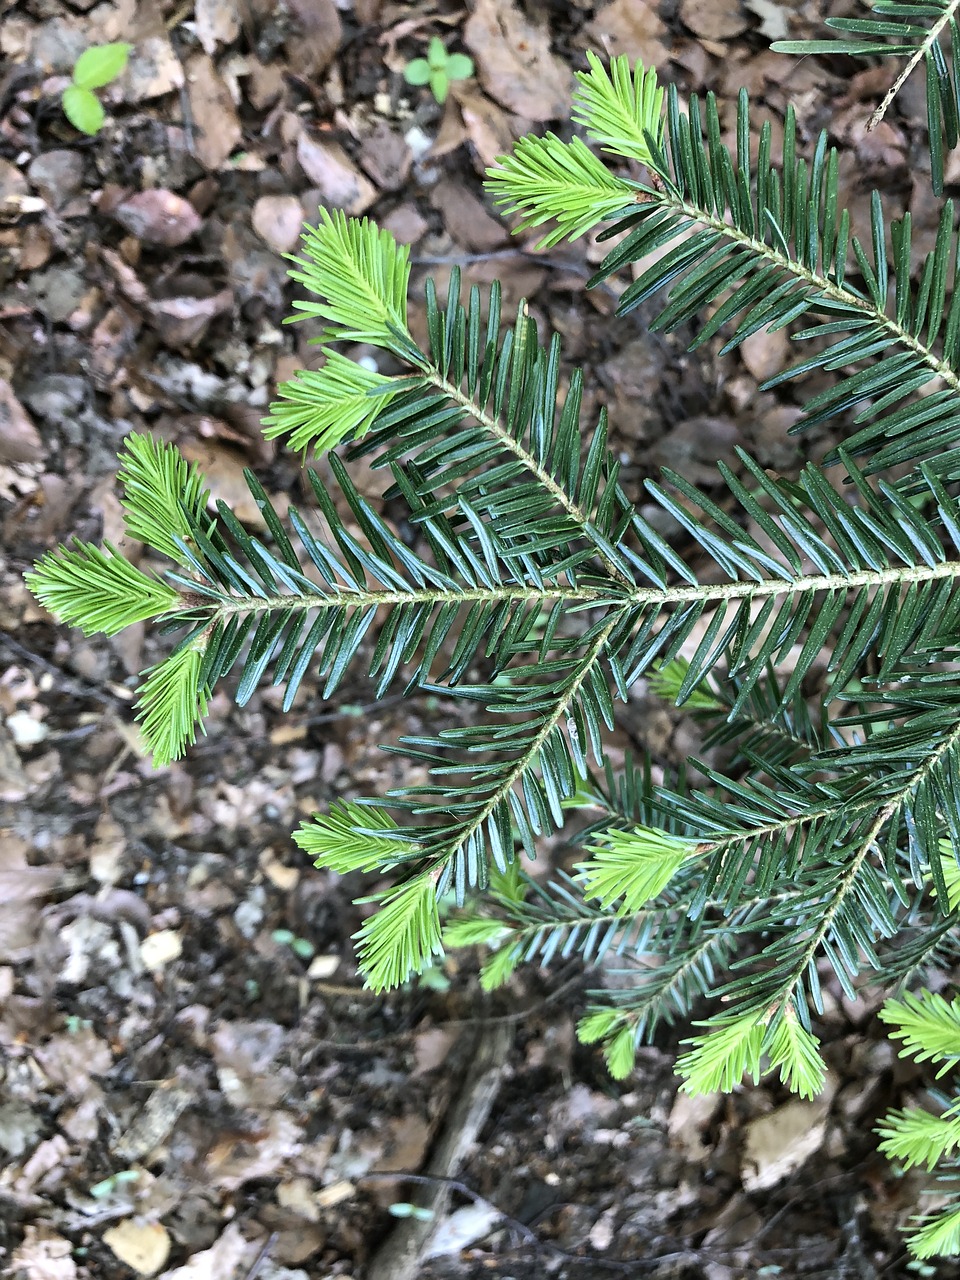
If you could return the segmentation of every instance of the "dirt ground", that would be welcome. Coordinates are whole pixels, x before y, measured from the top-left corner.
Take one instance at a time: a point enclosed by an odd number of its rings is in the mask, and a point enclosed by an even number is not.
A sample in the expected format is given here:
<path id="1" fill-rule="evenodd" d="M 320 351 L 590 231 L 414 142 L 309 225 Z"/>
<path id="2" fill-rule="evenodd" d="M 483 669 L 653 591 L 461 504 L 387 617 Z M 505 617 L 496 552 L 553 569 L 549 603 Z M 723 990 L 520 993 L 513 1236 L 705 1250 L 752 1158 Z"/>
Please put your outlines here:
<path id="1" fill-rule="evenodd" d="M 458 955 L 405 991 L 377 999 L 359 987 L 350 939 L 361 919 L 351 900 L 367 888 L 312 869 L 289 840 L 297 821 L 336 798 L 381 792 L 410 768 L 379 748 L 446 712 L 427 697 L 375 701 L 365 679 L 349 681 L 337 705 L 324 704 L 308 677 L 290 715 L 267 686 L 242 711 L 218 691 L 203 740 L 183 763 L 154 772 L 132 724 L 133 686 L 162 643 L 136 627 L 108 642 L 59 628 L 27 595 L 21 575 L 42 552 L 69 536 L 122 540 L 114 457 L 126 432 L 148 430 L 179 444 L 243 521 L 257 521 L 241 469 L 254 466 L 275 503 L 303 498 L 299 461 L 264 441 L 258 427 L 278 383 L 315 358 L 309 324 L 281 328 L 293 296 L 282 259 L 320 203 L 372 216 L 413 247 L 413 327 L 427 274 L 442 288 L 456 262 L 469 283 L 503 279 L 508 309 L 522 297 L 586 374 L 586 416 L 606 405 L 629 489 L 667 463 L 706 486 L 738 444 L 787 475 L 824 442 L 787 436 L 799 413 L 789 388 L 776 400 L 755 386 L 784 363 L 787 338 L 760 334 L 730 360 L 646 333 L 643 315 L 610 321 L 622 282 L 584 291 L 602 249 L 592 242 L 539 253 L 495 215 L 481 185 L 485 167 L 528 130 L 565 129 L 574 71 L 590 49 L 643 59 L 686 93 L 714 90 L 729 114 L 741 84 L 776 134 L 792 99 L 806 146 L 824 126 L 844 153 L 844 198 L 863 229 L 872 184 L 894 208 L 911 208 L 916 250 L 930 246 L 938 214 L 923 169 L 923 85 L 916 77 L 874 134 L 863 127 L 892 73 L 841 58 L 789 59 L 769 52 L 771 39 L 814 35 L 823 16 L 860 11 L 854 0 L 469 0 L 468 9 L 434 0 L 142 0 L 0 0 L 0 1271 L 27 1280 L 260 1280 L 649 1277 L 718 1280 L 757 1276 L 888 1277 L 955 1274 L 950 1267 L 910 1270 L 898 1228 L 926 1203 L 922 1177 L 901 1177 L 874 1151 L 877 1116 L 920 1095 L 925 1080 L 897 1061 L 876 1019 L 877 995 L 829 1001 L 822 1028 L 832 1075 L 824 1099 L 801 1105 L 770 1085 L 703 1100 L 678 1097 L 671 1067 L 684 1027 L 641 1053 L 635 1074 L 618 1086 L 572 1030 L 593 976 L 575 967 L 522 977 L 493 1001 L 478 992 L 473 957 Z M 134 45 L 129 70 L 103 93 L 108 119 L 97 137 L 80 136 L 64 119 L 59 97 L 83 48 L 117 39 Z M 627 706 L 615 749 L 651 750 L 658 760 L 685 758 L 695 744 L 688 724 L 641 698 Z M 476 78 L 456 83 L 444 108 L 401 75 L 434 35 L 475 60 Z M 379 477 L 358 463 L 360 489 L 377 499 Z"/>

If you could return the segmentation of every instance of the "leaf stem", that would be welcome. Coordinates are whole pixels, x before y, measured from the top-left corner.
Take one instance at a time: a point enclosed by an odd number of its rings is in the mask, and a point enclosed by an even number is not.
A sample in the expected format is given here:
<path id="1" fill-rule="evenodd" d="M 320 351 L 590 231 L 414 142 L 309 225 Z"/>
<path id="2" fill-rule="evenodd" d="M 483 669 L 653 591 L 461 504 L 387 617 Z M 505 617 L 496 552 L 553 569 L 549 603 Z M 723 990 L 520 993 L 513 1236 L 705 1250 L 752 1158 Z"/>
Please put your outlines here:
<path id="1" fill-rule="evenodd" d="M 455 837 L 446 841 L 443 851 L 432 860 L 431 867 L 441 869 L 458 849 L 464 847 L 504 800 L 508 798 L 514 787 L 532 765 L 547 740 L 564 717 L 577 694 L 603 652 L 609 637 L 621 620 L 622 610 L 615 610 L 611 618 L 598 634 L 568 686 L 562 692 L 552 710 L 527 748 L 475 817 L 463 824 Z"/>
<path id="2" fill-rule="evenodd" d="M 554 478 L 518 440 L 478 404 L 442 375 L 439 370 L 433 369 L 425 379 L 461 406 L 477 423 L 494 436 L 504 449 L 512 453 L 521 463 L 551 495 L 558 504 L 582 530 L 585 537 L 596 546 L 602 558 L 614 577 L 620 582 L 633 586 L 631 578 L 603 546 L 600 537 L 586 513 Z"/>
<path id="3" fill-rule="evenodd" d="M 493 588 L 390 590 L 356 590 L 344 588 L 335 593 L 325 592 L 242 597 L 224 594 L 210 600 L 195 593 L 180 596 L 185 608 L 163 614 L 166 619 L 178 612 L 195 612 L 209 606 L 214 619 L 244 613 L 389 606 L 517 601 L 559 600 L 574 604 L 608 604 L 615 592 L 617 606 L 669 605 L 696 602 L 720 604 L 735 600 L 866 587 L 880 588 L 895 584 L 919 584 L 960 577 L 960 561 L 947 560 L 933 565 L 905 566 L 840 573 L 698 585 L 678 585 L 659 588 L 605 589 L 601 587 L 533 586 L 510 585 Z"/>
<path id="4" fill-rule="evenodd" d="M 938 764 L 942 758 L 960 744 L 960 722 L 952 731 L 923 761 L 909 776 L 907 780 L 881 807 L 863 839 L 857 852 L 832 895 L 821 919 L 796 965 L 787 986 L 782 993 L 781 1005 L 788 1005 L 805 971 L 829 932 L 837 915 L 854 885 L 862 865 L 871 852 L 879 835 L 886 824 L 903 805 L 909 795 Z M 867 807 L 862 803 L 856 807 Z"/>
<path id="5" fill-rule="evenodd" d="M 733 226 L 709 211 L 672 196 L 667 192 L 656 195 L 656 202 L 706 226 L 809 286 L 833 301 L 858 310 L 880 328 L 889 333 L 894 340 L 917 356 L 954 391 L 960 393 L 960 377 L 947 361 L 939 358 L 895 320 L 871 304 L 869 300 L 843 288 L 834 281 Z M 952 8 L 960 7 L 960 0 L 952 0 Z"/>

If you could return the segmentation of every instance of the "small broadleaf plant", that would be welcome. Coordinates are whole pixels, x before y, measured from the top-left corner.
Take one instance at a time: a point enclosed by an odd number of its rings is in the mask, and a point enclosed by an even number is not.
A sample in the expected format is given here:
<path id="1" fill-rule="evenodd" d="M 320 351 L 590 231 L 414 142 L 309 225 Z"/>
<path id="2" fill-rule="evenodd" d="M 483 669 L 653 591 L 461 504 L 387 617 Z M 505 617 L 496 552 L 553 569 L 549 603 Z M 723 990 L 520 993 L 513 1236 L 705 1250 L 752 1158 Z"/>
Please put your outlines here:
<path id="1" fill-rule="evenodd" d="M 427 56 L 413 59 L 404 69 L 404 78 L 409 85 L 417 87 L 428 85 L 437 103 L 442 106 L 447 98 L 451 82 L 470 79 L 474 73 L 474 63 L 466 53 L 449 53 L 439 37 L 433 36 L 429 42 Z"/>
<path id="2" fill-rule="evenodd" d="M 120 42 L 88 47 L 79 57 L 74 67 L 71 84 L 63 91 L 62 102 L 64 113 L 72 125 L 79 131 L 92 136 L 98 133 L 104 122 L 105 116 L 103 105 L 94 90 L 108 86 L 121 74 L 126 67 L 132 45 Z"/>
<path id="3" fill-rule="evenodd" d="M 281 385 L 265 433 L 325 454 L 325 470 L 304 473 L 316 506 L 281 518 L 253 474 L 246 479 L 263 521 L 251 531 L 221 501 L 211 511 L 202 477 L 171 444 L 130 436 L 119 469 L 128 530 L 167 565 L 139 569 L 115 550 L 82 543 L 47 554 L 27 577 L 34 594 L 68 623 L 110 634 L 137 620 L 182 633 L 174 650 L 143 675 L 137 713 L 158 767 L 182 756 L 204 721 L 212 691 L 233 673 L 240 704 L 271 677 L 289 709 L 308 671 L 326 699 L 360 666 L 377 691 L 448 698 L 462 713 L 399 743 L 425 779 L 375 797 L 342 799 L 300 826 L 293 839 L 322 868 L 377 877 L 376 907 L 357 935 L 360 970 L 376 992 L 398 986 L 454 945 L 486 945 L 483 986 L 499 985 L 521 964 L 573 956 L 623 972 L 593 993 L 578 1034 L 602 1047 L 614 1076 L 628 1075 L 637 1049 L 665 1024 L 701 1016 L 678 1067 L 689 1092 L 729 1089 L 772 1071 L 803 1097 L 818 1093 L 825 1075 L 817 1034 L 825 976 L 852 999 L 860 972 L 893 991 L 955 961 L 960 815 L 960 312 L 953 207 L 947 200 L 929 253 L 912 253 L 910 216 L 889 220 L 876 193 L 864 228 L 840 205 L 840 158 L 822 133 L 804 158 L 792 109 L 777 147 L 769 122 L 755 134 L 743 92 L 728 145 L 716 102 L 661 89 L 654 71 L 588 56 L 572 109 L 578 136 L 525 138 L 488 175 L 492 198 L 547 246 L 598 229 L 611 246 L 591 284 L 634 266 L 618 313 L 656 306 L 655 330 L 695 332 L 694 350 L 722 333 L 726 352 L 763 330 L 787 330 L 801 356 L 764 385 L 791 384 L 804 409 L 800 429 L 829 421 L 842 443 L 789 479 L 767 473 L 746 451 L 718 470 L 719 498 L 670 470 L 644 481 L 644 501 L 671 519 L 646 519 L 623 487 L 604 418 L 582 420 L 583 374 L 562 375 L 559 339 L 542 340 L 525 304 L 504 318 L 499 284 L 463 295 L 456 270 L 444 298 L 427 282 L 425 343 L 408 326 L 409 251 L 372 223 L 322 210 L 290 272 L 308 295 L 295 312 L 319 322 L 322 366 Z M 616 767 L 605 746 L 617 709 L 642 682 L 694 715 L 725 765 L 698 762 L 697 785 L 636 760 Z M 575 819 L 573 869 L 535 880 L 523 869 L 542 841 Z M 351 481 L 349 461 L 363 457 L 382 474 L 390 518 Z M 957 6 L 898 0 L 922 28 Z M 380 349 L 382 373 L 350 358 L 356 343 Z M 451 890 L 463 909 L 442 923 L 437 899 Z"/>

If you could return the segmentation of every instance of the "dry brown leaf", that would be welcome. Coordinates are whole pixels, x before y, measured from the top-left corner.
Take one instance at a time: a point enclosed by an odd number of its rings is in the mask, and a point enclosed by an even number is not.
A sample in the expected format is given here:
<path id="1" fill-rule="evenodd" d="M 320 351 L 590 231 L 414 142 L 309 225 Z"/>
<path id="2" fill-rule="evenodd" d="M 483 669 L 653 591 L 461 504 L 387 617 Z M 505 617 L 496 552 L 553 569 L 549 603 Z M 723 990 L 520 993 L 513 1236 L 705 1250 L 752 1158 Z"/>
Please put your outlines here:
<path id="1" fill-rule="evenodd" d="M 389 230 L 396 240 L 402 244 L 413 244 L 420 240 L 428 229 L 428 224 L 412 203 L 403 203 L 393 210 L 379 223 L 384 229 Z"/>
<path id="2" fill-rule="evenodd" d="M 326 69 L 334 57 L 339 46 L 341 34 L 341 22 L 335 0 L 286 0 L 286 8 L 292 19 L 295 31 L 284 47 L 291 67 L 302 76 L 311 77 Z"/>
<path id="3" fill-rule="evenodd" d="M 225 1191 L 233 1191 L 248 1181 L 276 1176 L 279 1170 L 302 1149 L 303 1130 L 291 1116 L 282 1112 L 274 1112 L 259 1131 L 239 1140 L 228 1139 L 215 1147 L 208 1157 L 207 1170 L 210 1183 Z"/>
<path id="4" fill-rule="evenodd" d="M 704 1161 L 711 1150 L 704 1141 L 703 1134 L 723 1103 L 723 1095 L 718 1092 L 693 1096 L 680 1089 L 676 1095 L 668 1120 L 667 1129 L 671 1146 L 681 1151 L 686 1158 L 692 1161 Z"/>
<path id="5" fill-rule="evenodd" d="M 811 1101 L 793 1100 L 748 1123 L 741 1167 L 741 1178 L 745 1190 L 750 1193 L 772 1187 L 802 1167 L 819 1149 L 824 1139 L 826 1119 L 830 1103 L 830 1095 Z"/>
<path id="6" fill-rule="evenodd" d="M 23 1241 L 10 1257 L 11 1273 L 16 1276 L 21 1274 L 25 1280 L 76 1280 L 77 1268 L 72 1256 L 73 1245 L 67 1240 L 56 1234 L 49 1227 L 26 1225 Z"/>
<path id="7" fill-rule="evenodd" d="M 222 168 L 242 138 L 242 130 L 230 92 L 208 54 L 196 54 L 187 65 L 188 94 L 195 127 L 197 157 L 208 171 L 216 171 Z"/>
<path id="8" fill-rule="evenodd" d="M 40 436 L 30 417 L 14 394 L 8 381 L 0 378 L 0 462 L 7 463 L 36 462 L 46 454 L 46 449 Z"/>
<path id="9" fill-rule="evenodd" d="M 16 962 L 28 956 L 35 943 L 40 917 L 40 907 L 35 901 L 51 890 L 61 876 L 58 867 L 28 866 L 26 859 L 26 845 L 7 832 L 0 831 L 0 960 Z M 4 799 L 4 773 L 10 781 L 10 771 L 3 768 L 3 737 L 0 735 L 0 799 Z M 11 742 L 8 749 L 18 762 L 18 758 Z"/>
<path id="10" fill-rule="evenodd" d="M 198 463 L 211 490 L 211 510 L 216 499 L 222 499 L 241 522 L 258 528 L 261 524 L 260 510 L 250 492 L 243 475 L 246 462 L 237 452 L 220 445 L 214 441 L 198 442 L 185 440 L 179 447 L 185 458 Z M 282 518 L 286 513 L 288 498 L 283 494 L 270 494 L 271 499 Z"/>
<path id="11" fill-rule="evenodd" d="M 422 1116 L 415 1113 L 410 1113 L 390 1123 L 390 1131 L 385 1152 L 373 1167 L 375 1172 L 390 1172 L 405 1169 L 416 1169 L 420 1167 L 424 1158 L 433 1133 L 433 1126 Z"/>
<path id="12" fill-rule="evenodd" d="M 439 1067 L 447 1058 L 456 1040 L 456 1032 L 443 1027 L 434 1027 L 417 1034 L 414 1045 L 415 1064 L 414 1075 L 425 1074 Z"/>
<path id="13" fill-rule="evenodd" d="M 104 1075 L 111 1069 L 113 1059 L 109 1046 L 88 1027 L 82 1027 L 74 1032 L 64 1032 L 53 1036 L 34 1051 L 35 1059 L 49 1081 L 65 1096 L 79 1097 L 87 1091 L 91 1084 L 91 1075 Z"/>
<path id="14" fill-rule="evenodd" d="M 510 110 L 530 121 L 545 121 L 568 116 L 573 77 L 567 66 L 551 52 L 549 27 L 531 22 L 516 6 L 504 0 L 478 0 L 464 28 L 464 42 L 476 60 L 478 78 L 484 90 Z"/>
<path id="15" fill-rule="evenodd" d="M 404 186 L 409 174 L 413 158 L 411 150 L 403 134 L 389 126 L 383 119 L 377 121 L 371 130 L 363 136 L 358 160 L 368 175 L 382 191 L 395 191 Z"/>
<path id="16" fill-rule="evenodd" d="M 241 1269 L 249 1266 L 258 1250 L 256 1245 L 248 1242 L 244 1239 L 237 1224 L 231 1222 L 210 1248 L 194 1254 L 186 1264 L 163 1273 L 159 1280 L 233 1280 L 241 1274 Z"/>
<path id="17" fill-rule="evenodd" d="M 284 1046 L 286 1035 L 283 1026 L 267 1020 L 238 1020 L 234 1021 L 222 1021 L 211 1038 L 210 1047 L 217 1067 L 229 1066 L 241 1077 L 251 1079 L 267 1074 Z"/>
<path id="18" fill-rule="evenodd" d="M 503 155 L 511 151 L 515 139 L 503 110 L 483 94 L 475 91 L 465 91 L 458 96 L 458 102 L 470 141 L 476 153 L 476 164 L 481 175 Z"/>
<path id="19" fill-rule="evenodd" d="M 195 1095 L 192 1089 L 179 1083 L 176 1077 L 162 1083 L 150 1093 L 141 1111 L 137 1114 L 132 1123 L 111 1145 L 111 1151 L 119 1159 L 129 1164 L 147 1155 L 165 1140 L 182 1114 L 194 1100 Z"/>
<path id="20" fill-rule="evenodd" d="M 59 210 L 82 189 L 85 166 L 83 156 L 75 151 L 64 149 L 55 149 L 42 153 L 29 164 L 28 175 L 31 183 L 50 207 Z"/>
<path id="21" fill-rule="evenodd" d="M 32 909 L 28 907 L 0 904 L 0 960 L 18 962 L 28 958 L 35 942 L 39 921 L 39 909 Z"/>
<path id="22" fill-rule="evenodd" d="M 432 202 L 442 215 L 446 229 L 457 243 L 474 252 L 486 252 L 504 245 L 509 238 L 509 231 L 503 221 L 493 217 L 474 193 L 460 183 L 444 178 L 435 186 L 431 194 Z"/>
<path id="23" fill-rule="evenodd" d="M 760 19 L 759 33 L 771 41 L 785 39 L 789 37 L 788 14 L 787 9 L 781 0 L 746 0 L 747 7 Z"/>
<path id="24" fill-rule="evenodd" d="M 33 1193 L 37 1184 L 54 1170 L 59 1170 L 61 1177 L 71 1156 L 70 1147 L 66 1138 L 61 1134 L 55 1134 L 52 1138 L 44 1140 L 32 1152 L 13 1184 L 14 1193 L 19 1196 L 28 1196 Z"/>
<path id="25" fill-rule="evenodd" d="M 344 150 L 336 143 L 322 143 L 312 139 L 303 131 L 297 142 L 297 158 L 306 175 L 316 186 L 324 202 L 341 209 L 351 216 L 357 216 L 366 210 L 377 198 L 376 188 L 357 168 Z"/>
<path id="26" fill-rule="evenodd" d="M 217 316 L 231 310 L 234 298 L 232 290 L 226 288 L 207 295 L 212 283 L 205 277 L 189 275 L 172 279 L 167 286 L 173 296 L 154 299 L 149 305 L 151 322 L 166 345 L 177 348 L 192 347 L 202 339 L 211 321 Z"/>
<path id="27" fill-rule="evenodd" d="M 183 948 L 181 936 L 176 930 L 164 929 L 147 935 L 140 943 L 140 959 L 145 969 L 150 972 L 162 970 L 165 966 L 181 956 Z"/>
<path id="28" fill-rule="evenodd" d="M 26 859 L 26 848 L 23 842 L 8 835 L 0 852 L 0 904 L 14 905 L 30 901 L 47 893 L 60 877 L 62 871 L 58 867 L 29 866 Z"/>
<path id="29" fill-rule="evenodd" d="M 658 14 L 658 4 L 649 0 L 613 0 L 602 8 L 584 30 L 592 43 L 608 57 L 624 55 L 632 61 L 641 61 L 646 67 L 666 65 L 668 52 L 662 41 L 666 26 Z"/>
<path id="30" fill-rule="evenodd" d="M 109 94 L 110 98 L 129 103 L 136 103 L 163 96 L 184 86 L 184 76 L 183 67 L 173 48 L 169 38 L 165 35 L 148 35 L 134 44 L 127 68 Z"/>
<path id="31" fill-rule="evenodd" d="M 170 1236 L 161 1223 L 141 1223 L 133 1219 L 125 1219 L 103 1233 L 103 1241 L 119 1259 L 139 1274 L 146 1276 L 154 1276 L 165 1263 L 169 1255 L 171 1244 Z"/>
<path id="32" fill-rule="evenodd" d="M 784 329 L 773 332 L 762 330 L 748 337 L 740 346 L 740 353 L 746 367 L 755 380 L 760 383 L 780 372 L 788 363 L 791 343 Z"/>
<path id="33" fill-rule="evenodd" d="M 680 17 L 687 28 L 700 38 L 712 40 L 727 40 L 741 34 L 749 28 L 750 22 L 740 0 L 681 0 Z"/>
<path id="34" fill-rule="evenodd" d="M 28 191 L 28 183 L 20 168 L 11 161 L 0 157 L 0 206 L 11 204 L 18 198 L 26 195 Z"/>
<path id="35" fill-rule="evenodd" d="M 238 6 L 234 0 L 194 0 L 194 19 L 197 38 L 207 55 L 214 55 L 219 46 L 229 44 L 238 36 L 240 29 Z"/>

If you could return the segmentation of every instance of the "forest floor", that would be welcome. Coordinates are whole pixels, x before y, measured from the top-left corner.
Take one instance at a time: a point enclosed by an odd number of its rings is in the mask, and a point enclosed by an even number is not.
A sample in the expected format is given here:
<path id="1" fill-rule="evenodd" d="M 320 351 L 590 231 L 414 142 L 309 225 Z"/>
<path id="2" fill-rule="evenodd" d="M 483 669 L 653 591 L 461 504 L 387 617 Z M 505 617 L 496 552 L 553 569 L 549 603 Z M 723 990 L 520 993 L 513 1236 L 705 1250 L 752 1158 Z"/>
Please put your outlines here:
<path id="1" fill-rule="evenodd" d="M 359 985 L 350 938 L 360 923 L 357 886 L 313 870 L 289 839 L 296 822 L 338 797 L 376 794 L 406 776 L 404 761 L 379 749 L 441 714 L 429 698 L 380 700 L 358 676 L 328 705 L 307 677 L 291 715 L 265 687 L 241 710 L 218 691 L 204 738 L 182 763 L 157 771 L 147 761 L 131 715 L 137 673 L 163 650 L 142 628 L 88 641 L 53 623 L 25 592 L 23 570 L 63 538 L 123 540 L 115 480 L 117 446 L 132 429 L 176 441 L 243 521 L 257 522 L 241 471 L 253 466 L 276 504 L 304 497 L 299 460 L 264 441 L 258 427 L 278 383 L 315 359 L 310 323 L 281 328 L 294 296 L 283 259 L 320 203 L 373 217 L 412 247 L 414 328 L 423 324 L 422 283 L 461 265 L 467 284 L 503 280 L 507 315 L 524 296 L 545 331 L 562 335 L 565 361 L 585 367 L 585 420 L 605 406 L 630 493 L 666 463 L 708 488 L 738 445 L 785 475 L 798 470 L 809 442 L 787 434 L 800 413 L 789 389 L 761 396 L 756 384 L 786 363 L 787 337 L 762 334 L 722 361 L 719 340 L 689 356 L 684 335 L 650 336 L 641 314 L 613 321 L 621 281 L 585 291 L 603 249 L 592 241 L 541 252 L 497 217 L 481 185 L 485 169 L 526 131 L 567 128 L 573 74 L 590 50 L 653 62 L 683 93 L 716 91 L 728 124 L 741 85 L 776 135 L 792 100 L 807 150 L 822 127 L 844 154 L 842 194 L 862 235 L 873 184 L 894 209 L 911 208 L 915 248 L 929 247 L 939 216 L 923 166 L 923 77 L 912 79 L 875 133 L 864 127 L 892 72 L 838 58 L 789 59 L 769 52 L 772 38 L 820 34 L 823 16 L 860 10 L 847 0 L 470 0 L 466 12 L 451 0 L 142 0 L 0 0 L 0 1272 L 29 1280 L 260 1280 L 650 1277 L 719 1280 L 758 1276 L 908 1277 L 900 1226 L 922 1206 L 923 1178 L 901 1177 L 876 1153 L 875 1120 L 923 1088 L 885 1040 L 871 991 L 855 1004 L 829 992 L 822 1027 L 832 1075 L 824 1098 L 804 1105 L 768 1084 L 694 1102 L 679 1094 L 671 1068 L 684 1027 L 662 1036 L 620 1085 L 573 1035 L 590 977 L 575 966 L 525 975 L 493 1001 L 478 992 L 475 957 L 458 955 L 410 989 L 376 999 Z M 85 47 L 118 39 L 134 45 L 129 69 L 104 93 L 108 120 L 95 138 L 80 136 L 64 119 L 59 96 Z M 689 723 L 638 694 L 613 745 L 675 764 L 695 749 Z M 434 35 L 475 60 L 476 78 L 456 83 L 443 109 L 401 74 Z M 372 500 L 383 486 L 362 462 L 353 475 Z M 430 1222 L 395 1216 L 409 1203 L 432 1206 Z"/>

